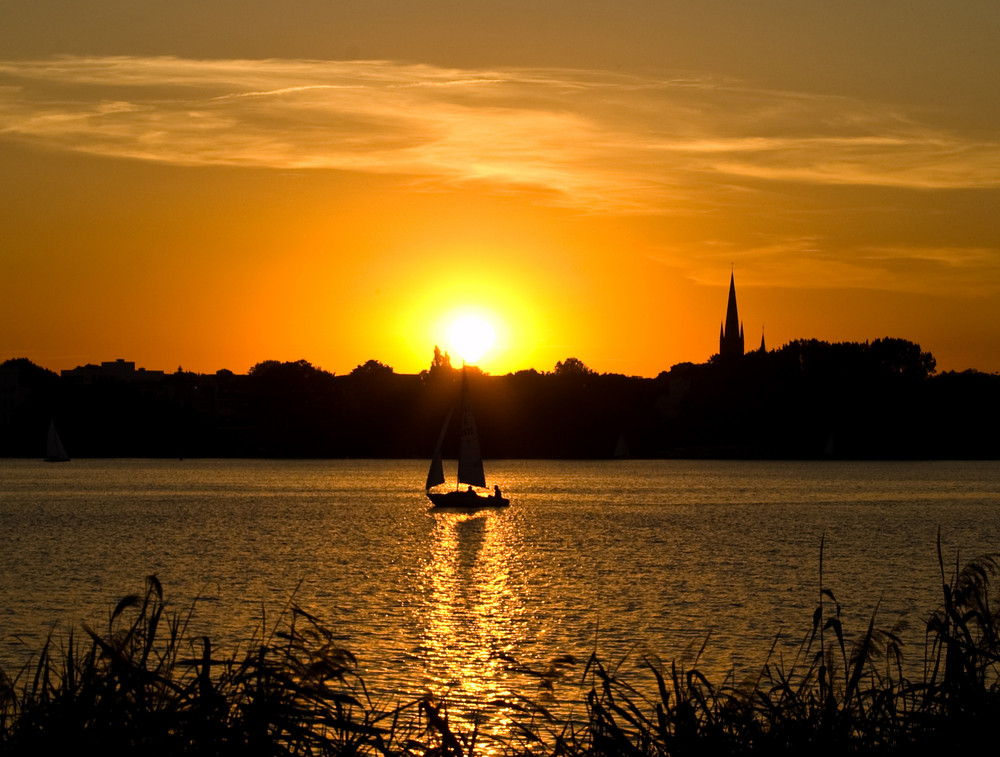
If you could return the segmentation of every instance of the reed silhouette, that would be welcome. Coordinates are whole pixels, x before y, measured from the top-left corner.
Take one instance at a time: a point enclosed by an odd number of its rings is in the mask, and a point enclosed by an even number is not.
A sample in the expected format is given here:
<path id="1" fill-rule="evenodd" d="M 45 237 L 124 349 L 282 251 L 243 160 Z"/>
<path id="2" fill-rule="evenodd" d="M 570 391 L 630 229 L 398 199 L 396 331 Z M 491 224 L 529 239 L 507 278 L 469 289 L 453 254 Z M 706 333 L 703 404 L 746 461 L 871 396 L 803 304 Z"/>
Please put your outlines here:
<path id="1" fill-rule="evenodd" d="M 87 627 L 58 644 L 51 636 L 35 660 L 12 677 L 0 676 L 0 749 L 5 755 L 77 753 L 169 755 L 285 754 L 468 757 L 478 754 L 659 756 L 698 754 L 926 754 L 938 749 L 978 748 L 989 741 L 1000 706 L 1000 621 L 991 602 L 999 562 L 989 555 L 947 572 L 938 544 L 943 593 L 941 605 L 929 616 L 921 674 L 911 678 L 904 673 L 902 644 L 892 629 L 880 629 L 877 613 L 851 642 L 834 592 L 823 585 L 821 546 L 819 591 L 814 615 L 795 658 L 788 663 L 767 657 L 755 679 L 712 681 L 698 669 L 698 658 L 688 667 L 642 660 L 656 685 L 642 692 L 595 652 L 581 667 L 572 657 L 559 656 L 541 670 L 504 658 L 509 670 L 538 681 L 537 700 L 514 697 L 502 703 L 512 719 L 504 735 L 481 732 L 478 725 L 456 726 L 447 703 L 426 695 L 391 704 L 373 700 L 358 673 L 355 659 L 319 619 L 291 603 L 275 630 L 252 633 L 245 649 L 218 658 L 208 638 L 187 636 L 185 615 L 167 614 L 159 580 L 148 577 L 145 594 L 126 597 L 114 608 L 103 633 Z M 583 692 L 574 715 L 560 715 L 550 704 L 565 695 L 563 689 Z"/>

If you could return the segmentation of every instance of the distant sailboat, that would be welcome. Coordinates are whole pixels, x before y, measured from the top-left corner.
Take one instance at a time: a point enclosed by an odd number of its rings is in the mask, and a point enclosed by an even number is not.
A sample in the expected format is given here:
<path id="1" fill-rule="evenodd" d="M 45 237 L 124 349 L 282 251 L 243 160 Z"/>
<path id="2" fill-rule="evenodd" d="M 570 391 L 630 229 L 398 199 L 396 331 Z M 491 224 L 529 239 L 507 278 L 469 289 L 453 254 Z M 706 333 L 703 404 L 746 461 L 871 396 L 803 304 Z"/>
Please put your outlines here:
<path id="1" fill-rule="evenodd" d="M 626 459 L 630 457 L 629 447 L 625 438 L 624 434 L 620 434 L 617 441 L 613 456 L 614 459 Z"/>
<path id="2" fill-rule="evenodd" d="M 70 460 L 62 443 L 55 426 L 54 421 L 51 421 L 48 432 L 45 462 L 65 462 Z"/>
<path id="3" fill-rule="evenodd" d="M 435 507 L 453 507 L 468 508 L 509 506 L 509 499 L 502 497 L 499 487 L 494 486 L 494 495 L 488 496 L 477 493 L 472 487 L 486 488 L 486 481 L 478 435 L 469 394 L 467 377 L 463 366 L 460 413 L 460 436 L 457 487 L 454 491 L 432 493 L 431 488 L 445 483 L 442 459 L 442 447 L 451 416 L 450 412 L 443 424 L 429 469 L 425 487 L 427 495 Z M 466 490 L 459 489 L 463 485 L 468 486 Z"/>

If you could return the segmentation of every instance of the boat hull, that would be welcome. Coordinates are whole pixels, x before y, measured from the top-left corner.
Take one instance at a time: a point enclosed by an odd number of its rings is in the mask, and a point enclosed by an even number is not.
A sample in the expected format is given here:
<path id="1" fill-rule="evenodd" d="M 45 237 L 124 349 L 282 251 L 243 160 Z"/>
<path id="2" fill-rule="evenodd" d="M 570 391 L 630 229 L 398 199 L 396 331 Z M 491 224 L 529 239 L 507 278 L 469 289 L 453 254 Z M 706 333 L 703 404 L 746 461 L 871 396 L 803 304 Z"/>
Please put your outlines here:
<path id="1" fill-rule="evenodd" d="M 433 492 L 428 491 L 427 495 L 435 508 L 442 509 L 450 508 L 455 509 L 474 509 L 507 507 L 510 503 L 509 499 L 495 495 L 484 496 L 475 492 L 463 491 Z"/>

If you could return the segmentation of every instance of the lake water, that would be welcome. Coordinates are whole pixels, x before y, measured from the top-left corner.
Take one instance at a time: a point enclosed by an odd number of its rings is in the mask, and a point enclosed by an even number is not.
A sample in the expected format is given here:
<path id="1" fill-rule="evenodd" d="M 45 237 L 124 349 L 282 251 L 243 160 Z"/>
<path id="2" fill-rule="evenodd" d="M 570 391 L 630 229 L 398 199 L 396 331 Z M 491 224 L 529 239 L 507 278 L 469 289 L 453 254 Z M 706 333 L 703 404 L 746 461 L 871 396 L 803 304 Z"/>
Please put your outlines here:
<path id="1" fill-rule="evenodd" d="M 424 461 L 341 461 L 79 460 L 61 465 L 5 459 L 0 467 L 0 666 L 10 671 L 39 650 L 51 628 L 67 629 L 82 621 L 102 629 L 116 600 L 142 589 L 145 575 L 157 574 L 174 609 L 192 610 L 191 634 L 210 634 L 217 646 L 245 642 L 260 623 L 273 627 L 283 607 L 293 601 L 325 621 L 355 654 L 369 689 L 387 699 L 433 691 L 459 701 L 483 701 L 514 692 L 531 694 L 534 681 L 505 669 L 498 653 L 536 665 L 563 653 L 584 661 L 595 646 L 606 660 L 633 665 L 644 655 L 689 661 L 707 639 L 700 667 L 712 677 L 759 668 L 779 631 L 786 634 L 777 651 L 789 655 L 808 630 L 819 593 L 820 543 L 824 540 L 824 582 L 842 604 L 848 634 L 862 634 L 877 603 L 884 627 L 905 620 L 908 657 L 922 658 L 923 622 L 939 600 L 941 582 L 936 547 L 939 529 L 946 566 L 1000 548 L 1000 464 L 993 462 L 847 463 L 660 461 L 583 462 L 503 461 L 488 464 L 488 475 L 513 501 L 508 510 L 470 514 L 430 512 L 422 490 Z"/>

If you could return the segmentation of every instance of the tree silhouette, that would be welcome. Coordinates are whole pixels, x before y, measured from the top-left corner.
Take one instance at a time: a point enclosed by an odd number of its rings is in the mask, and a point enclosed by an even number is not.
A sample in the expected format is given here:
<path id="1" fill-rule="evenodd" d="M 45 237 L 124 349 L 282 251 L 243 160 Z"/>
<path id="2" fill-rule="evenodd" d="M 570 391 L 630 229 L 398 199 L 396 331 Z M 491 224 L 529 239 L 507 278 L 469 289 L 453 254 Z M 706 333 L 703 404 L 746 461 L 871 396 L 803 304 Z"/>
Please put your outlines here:
<path id="1" fill-rule="evenodd" d="M 452 365 L 450 356 L 446 350 L 443 354 L 439 347 L 435 344 L 433 356 L 430 368 L 431 371 L 442 370 L 452 370 Z"/>
<path id="2" fill-rule="evenodd" d="M 574 357 L 570 357 L 563 361 L 556 362 L 554 373 L 560 376 L 587 376 L 596 375 L 596 372 L 588 367 L 580 360 Z"/>
<path id="3" fill-rule="evenodd" d="M 892 373 L 922 379 L 935 372 L 936 368 L 936 361 L 930 352 L 921 352 L 920 345 L 903 339 L 887 337 L 873 341 L 870 346 L 870 352 L 880 366 Z"/>
<path id="4" fill-rule="evenodd" d="M 372 377 L 393 375 L 394 371 L 391 367 L 386 365 L 375 359 L 369 359 L 369 360 L 353 369 L 350 374 L 351 376 Z"/>
<path id="5" fill-rule="evenodd" d="M 493 377 L 471 366 L 467 368 L 486 454 L 496 457 L 598 458 L 612 455 L 617 440 L 624 435 L 633 457 L 859 458 L 999 457 L 1000 447 L 994 428 L 1000 423 L 1000 375 L 974 372 L 936 374 L 934 357 L 906 339 L 885 338 L 867 342 L 831 343 L 813 339 L 794 341 L 768 353 L 752 352 L 735 361 L 679 364 L 651 379 L 597 373 L 574 356 L 558 362 L 549 374 L 530 369 Z M 0 454 L 41 457 L 46 429 L 53 418 L 73 456 L 423 457 L 432 451 L 443 418 L 457 402 L 461 377 L 447 354 L 436 347 L 430 369 L 418 375 L 399 374 L 374 358 L 358 366 L 348 375 L 336 376 L 305 361 L 261 361 L 242 376 L 223 370 L 213 374 L 179 373 L 136 375 L 135 380 L 86 374 L 59 376 L 22 358 L 0 363 Z"/>

